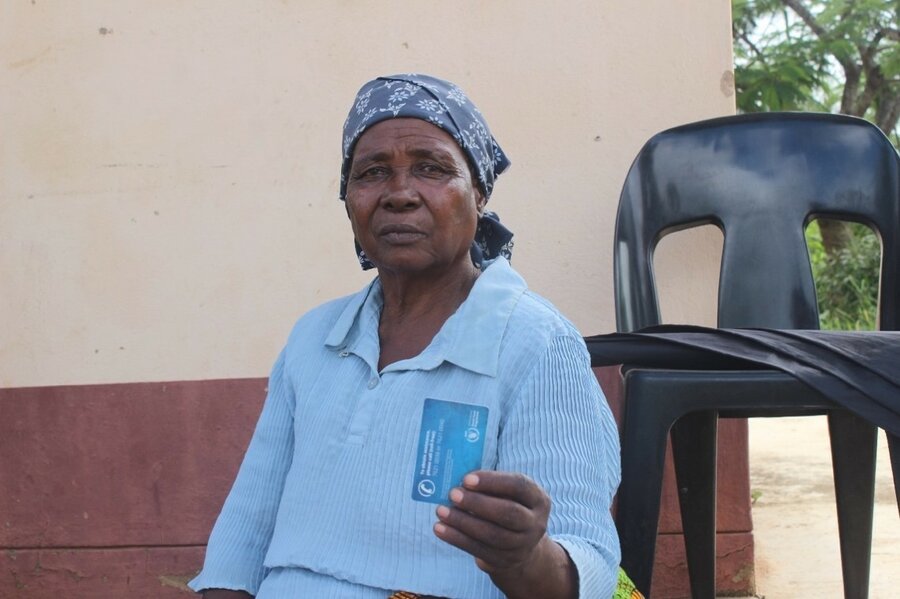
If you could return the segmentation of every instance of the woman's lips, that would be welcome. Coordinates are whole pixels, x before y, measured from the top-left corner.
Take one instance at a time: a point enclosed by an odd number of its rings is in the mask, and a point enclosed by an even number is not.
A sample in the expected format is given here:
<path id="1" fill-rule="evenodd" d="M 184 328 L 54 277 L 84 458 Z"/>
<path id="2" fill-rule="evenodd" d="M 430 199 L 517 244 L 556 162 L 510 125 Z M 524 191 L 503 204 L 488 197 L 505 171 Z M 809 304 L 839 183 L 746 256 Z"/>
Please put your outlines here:
<path id="1" fill-rule="evenodd" d="M 379 228 L 377 232 L 379 237 L 390 243 L 398 244 L 411 243 L 425 237 L 425 233 L 415 226 L 406 224 L 389 224 Z"/>

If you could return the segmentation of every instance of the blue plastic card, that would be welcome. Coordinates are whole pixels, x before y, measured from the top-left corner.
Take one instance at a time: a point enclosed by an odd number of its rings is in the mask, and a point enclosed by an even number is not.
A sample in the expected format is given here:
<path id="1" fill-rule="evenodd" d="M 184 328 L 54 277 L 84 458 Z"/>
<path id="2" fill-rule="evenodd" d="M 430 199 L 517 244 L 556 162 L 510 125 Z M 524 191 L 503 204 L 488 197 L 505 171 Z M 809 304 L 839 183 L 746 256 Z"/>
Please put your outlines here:
<path id="1" fill-rule="evenodd" d="M 452 488 L 460 485 L 465 474 L 481 468 L 485 434 L 489 411 L 487 407 L 427 398 L 424 404 L 418 448 L 417 462 L 412 491 L 412 498 L 417 501 L 450 505 L 448 494 Z"/>

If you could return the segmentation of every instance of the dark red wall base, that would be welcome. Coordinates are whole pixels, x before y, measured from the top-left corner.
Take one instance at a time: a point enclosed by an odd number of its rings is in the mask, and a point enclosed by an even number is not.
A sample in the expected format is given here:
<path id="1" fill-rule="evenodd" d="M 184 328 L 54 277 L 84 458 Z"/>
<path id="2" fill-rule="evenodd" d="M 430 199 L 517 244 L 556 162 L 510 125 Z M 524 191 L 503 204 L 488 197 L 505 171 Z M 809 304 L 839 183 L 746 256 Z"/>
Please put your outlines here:
<path id="1" fill-rule="evenodd" d="M 0 390 L 0 596 L 32 599 L 145 597 L 158 598 L 194 596 L 183 584 L 201 568 L 206 540 L 246 448 L 265 395 L 266 379 L 237 379 L 200 381 L 9 389 Z"/>
<path id="2" fill-rule="evenodd" d="M 265 396 L 266 379 L 220 380 L 0 389 L 0 597 L 29 599 L 141 597 L 162 599 L 192 596 L 185 584 L 200 568 L 208 534 L 235 475 Z M 746 426 L 740 422 L 724 422 L 720 428 L 720 462 L 718 530 L 719 592 L 753 594 L 753 547 L 749 510 L 749 481 L 746 462 Z M 686 570 L 674 485 L 666 482 L 654 580 L 654 598 L 688 597 Z M 618 373 L 613 369 L 597 370 L 615 412 L 620 409 Z"/>
<path id="3" fill-rule="evenodd" d="M 204 545 L 189 547 L 153 547 L 114 549 L 46 549 L 4 550 L 0 561 L 3 577 L 0 581 L 0 596 L 19 599 L 49 599 L 53 598 L 102 599 L 126 598 L 175 599 L 196 596 L 185 584 L 198 571 L 204 555 Z"/>

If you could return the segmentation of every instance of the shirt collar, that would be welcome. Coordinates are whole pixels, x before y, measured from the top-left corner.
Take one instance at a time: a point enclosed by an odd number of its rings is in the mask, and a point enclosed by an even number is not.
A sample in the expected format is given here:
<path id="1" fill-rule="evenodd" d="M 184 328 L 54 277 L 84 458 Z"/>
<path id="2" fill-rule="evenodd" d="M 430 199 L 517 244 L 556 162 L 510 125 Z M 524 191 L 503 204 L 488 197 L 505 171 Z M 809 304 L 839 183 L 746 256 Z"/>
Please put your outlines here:
<path id="1" fill-rule="evenodd" d="M 500 257 L 490 262 L 476 281 L 466 300 L 444 324 L 429 346 L 418 356 L 389 365 L 384 371 L 406 369 L 432 369 L 447 361 L 471 371 L 490 376 L 497 375 L 501 342 L 511 314 L 521 296 L 527 288 L 524 279 L 513 270 L 505 258 Z M 371 284 L 350 299 L 325 340 L 325 345 L 331 350 L 355 350 L 355 346 L 369 337 L 364 331 L 374 317 L 374 326 L 377 338 L 377 321 L 381 311 L 382 301 L 380 282 L 376 278 Z"/>

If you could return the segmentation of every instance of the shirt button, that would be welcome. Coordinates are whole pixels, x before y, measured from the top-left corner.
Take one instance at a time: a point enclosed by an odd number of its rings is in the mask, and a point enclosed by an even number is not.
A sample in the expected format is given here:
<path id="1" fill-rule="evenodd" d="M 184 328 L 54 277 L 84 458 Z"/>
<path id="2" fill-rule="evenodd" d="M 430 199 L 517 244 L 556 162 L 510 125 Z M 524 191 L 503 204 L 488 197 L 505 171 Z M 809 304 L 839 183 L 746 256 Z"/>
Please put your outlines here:
<path id="1" fill-rule="evenodd" d="M 372 390 L 373 389 L 379 384 L 379 380 L 376 376 L 369 381 L 368 385 L 368 389 Z"/>
<path id="2" fill-rule="evenodd" d="M 351 354 L 347 351 L 341 351 L 339 354 L 340 357 L 346 357 L 350 355 Z"/>

